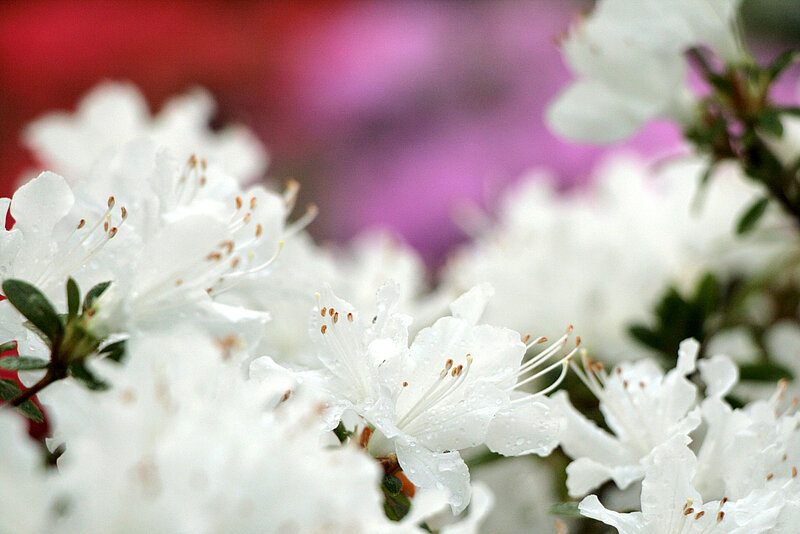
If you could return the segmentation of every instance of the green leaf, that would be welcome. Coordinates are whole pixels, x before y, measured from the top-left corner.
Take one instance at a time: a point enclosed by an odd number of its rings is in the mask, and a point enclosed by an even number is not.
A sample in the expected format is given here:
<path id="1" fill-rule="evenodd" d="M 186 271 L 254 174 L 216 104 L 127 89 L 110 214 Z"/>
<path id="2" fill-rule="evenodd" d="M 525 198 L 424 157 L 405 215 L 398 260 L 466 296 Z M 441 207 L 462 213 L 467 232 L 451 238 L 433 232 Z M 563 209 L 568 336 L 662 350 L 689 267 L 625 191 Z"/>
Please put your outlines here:
<path id="1" fill-rule="evenodd" d="M 22 325 L 38 336 L 48 347 L 52 349 L 52 345 L 53 345 L 52 341 L 48 338 L 46 334 L 29 321 L 24 321 Z"/>
<path id="2" fill-rule="evenodd" d="M 79 312 L 80 302 L 80 292 L 77 283 L 70 277 L 67 282 L 66 287 L 68 307 L 68 317 L 72 318 L 77 316 Z"/>
<path id="3" fill-rule="evenodd" d="M 48 361 L 40 358 L 21 356 L 23 357 L 7 357 L 0 359 L 0 367 L 9 370 L 15 370 L 19 371 L 26 370 L 36 370 L 48 368 L 49 363 Z"/>
<path id="4" fill-rule="evenodd" d="M 15 408 L 19 413 L 35 422 L 43 422 L 44 418 L 42 413 L 38 407 L 31 400 L 27 400 Z M 0 399 L 6 402 L 10 401 L 21 394 L 18 384 L 12 380 L 6 379 L 0 379 Z"/>
<path id="5" fill-rule="evenodd" d="M 106 281 L 98 284 L 91 288 L 85 297 L 83 305 L 83 310 L 84 314 L 87 310 L 91 309 L 94 303 L 112 283 L 111 281 Z"/>
<path id="6" fill-rule="evenodd" d="M 17 347 L 16 341 L 10 341 L 0 344 L 0 354 L 16 349 Z"/>
<path id="7" fill-rule="evenodd" d="M 399 478 L 387 473 L 383 477 L 382 484 L 386 491 L 387 491 L 392 495 L 396 495 L 400 493 L 402 489 L 402 482 Z"/>
<path id="8" fill-rule="evenodd" d="M 332 430 L 338 439 L 339 439 L 340 443 L 344 443 L 353 433 L 347 430 L 341 421 L 336 428 Z"/>
<path id="9" fill-rule="evenodd" d="M 777 110 L 768 110 L 758 115 L 756 121 L 758 126 L 769 134 L 779 138 L 783 136 L 783 125 L 780 119 L 780 116 Z"/>
<path id="10" fill-rule="evenodd" d="M 108 383 L 97 377 L 84 365 L 82 361 L 74 361 L 68 367 L 70 375 L 80 382 L 86 387 L 91 390 L 98 391 L 103 391 L 108 389 L 109 387 Z"/>
<path id="11" fill-rule="evenodd" d="M 719 305 L 721 293 L 720 285 L 716 277 L 713 273 L 707 273 L 698 284 L 695 295 L 694 302 L 702 311 L 704 316 L 711 314 Z"/>
<path id="12" fill-rule="evenodd" d="M 764 214 L 769 204 L 769 200 L 767 197 L 763 197 L 755 202 L 747 209 L 738 222 L 736 229 L 736 234 L 741 235 L 745 234 L 752 230 L 760 219 Z"/>
<path id="13" fill-rule="evenodd" d="M 32 285 L 20 280 L 9 279 L 4 281 L 2 285 L 3 291 L 11 304 L 49 339 L 53 344 L 57 343 L 63 333 L 64 326 L 59 316 L 45 295 Z"/>
<path id="14" fill-rule="evenodd" d="M 411 505 L 410 499 L 405 494 L 401 493 L 394 495 L 388 492 L 386 488 L 382 487 L 385 499 L 384 504 L 384 510 L 387 517 L 393 521 L 400 521 L 407 515 L 410 509 Z"/>
<path id="15" fill-rule="evenodd" d="M 126 340 L 122 340 L 106 345 L 98 352 L 102 355 L 105 355 L 106 358 L 119 363 L 124 359 L 126 346 Z"/>
<path id="16" fill-rule="evenodd" d="M 642 344 L 658 351 L 662 350 L 662 343 L 658 334 L 647 327 L 640 324 L 629 326 L 628 331 L 631 337 Z"/>
<path id="17" fill-rule="evenodd" d="M 763 382 L 775 382 L 782 379 L 792 380 L 793 376 L 792 373 L 784 367 L 774 363 L 759 363 L 755 364 L 745 364 L 740 366 L 740 379 Z"/>
<path id="18" fill-rule="evenodd" d="M 560 502 L 552 505 L 549 510 L 549 514 L 564 517 L 581 517 L 579 510 L 579 502 Z"/>
<path id="19" fill-rule="evenodd" d="M 788 49 L 780 54 L 767 66 L 766 70 L 771 80 L 773 80 L 779 76 L 783 71 L 793 63 L 797 61 L 800 56 L 800 49 Z"/>

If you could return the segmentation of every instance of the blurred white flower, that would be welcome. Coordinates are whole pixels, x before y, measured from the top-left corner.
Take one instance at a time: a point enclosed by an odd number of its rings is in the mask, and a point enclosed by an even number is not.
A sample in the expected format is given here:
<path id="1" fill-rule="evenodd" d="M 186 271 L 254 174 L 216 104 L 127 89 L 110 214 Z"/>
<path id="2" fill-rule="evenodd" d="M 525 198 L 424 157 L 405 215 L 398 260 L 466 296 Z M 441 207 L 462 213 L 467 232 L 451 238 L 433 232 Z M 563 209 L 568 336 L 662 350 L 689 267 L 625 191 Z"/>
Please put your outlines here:
<path id="1" fill-rule="evenodd" d="M 179 160 L 186 161 L 193 153 L 206 159 L 212 167 L 217 167 L 244 183 L 261 177 L 267 164 L 266 152 L 254 135 L 243 126 L 232 126 L 218 132 L 212 131 L 209 124 L 215 111 L 215 103 L 210 94 L 201 88 L 168 101 L 157 115 L 151 117 L 145 97 L 132 84 L 107 82 L 96 87 L 83 98 L 73 114 L 61 112 L 48 114 L 29 125 L 25 138 L 45 167 L 63 174 L 71 183 L 85 179 L 103 156 L 136 139 L 147 139 L 170 150 Z"/>
<path id="2" fill-rule="evenodd" d="M 654 173 L 642 160 L 621 154 L 613 157 L 600 167 L 590 187 L 561 194 L 548 176 L 536 172 L 508 191 L 501 200 L 497 223 L 480 222 L 473 243 L 462 247 L 444 269 L 444 282 L 455 292 L 489 281 L 497 293 L 487 307 L 485 319 L 493 324 L 502 324 L 523 332 L 533 328 L 548 336 L 572 323 L 595 358 L 610 362 L 636 358 L 644 351 L 629 338 L 626 330 L 634 323 L 649 322 L 649 312 L 670 283 L 686 290 L 706 269 L 722 274 L 748 274 L 789 248 L 790 237 L 759 234 L 736 240 L 731 236 L 736 220 L 758 194 L 755 187 L 744 182 L 732 169 L 721 169 L 706 187 L 695 212 L 692 208 L 704 162 L 695 159 L 675 162 Z M 764 219 L 764 227 L 781 224 L 782 218 Z"/>
<path id="3" fill-rule="evenodd" d="M 0 534 L 37 533 L 46 532 L 45 526 L 56 513 L 56 503 L 51 485 L 52 474 L 46 470 L 44 452 L 42 446 L 31 439 L 27 433 L 27 426 L 24 419 L 16 413 L 0 409 L 0 488 Z"/>
<path id="4" fill-rule="evenodd" d="M 736 18 L 741 0 L 645 0 L 634 2 L 623 0 L 602 0 L 589 16 L 576 22 L 562 44 L 564 59 L 577 78 L 551 105 L 547 114 L 548 123 L 559 134 L 574 140 L 604 142 L 618 141 L 633 134 L 646 122 L 658 117 L 666 117 L 688 124 L 694 119 L 693 98 L 686 84 L 687 67 L 684 53 L 693 46 L 709 46 L 725 63 L 736 63 L 746 57 L 738 35 Z"/>
<path id="5" fill-rule="evenodd" d="M 269 388 L 269 378 L 246 382 L 237 367 L 224 360 L 224 354 L 211 340 L 198 331 L 175 329 L 168 334 L 132 338 L 129 343 L 130 358 L 125 366 L 107 365 L 97 371 L 114 384 L 111 390 L 97 395 L 67 382 L 58 384 L 41 396 L 53 415 L 55 440 L 67 442 L 67 450 L 59 460 L 58 486 L 67 500 L 64 515 L 46 532 L 65 533 L 92 532 L 214 533 L 235 532 L 357 533 L 388 532 L 418 532 L 411 524 L 401 528 L 384 517 L 378 464 L 355 447 L 327 447 L 318 419 L 319 403 L 299 390 L 271 410 L 264 406 L 275 406 L 274 396 L 282 397 L 282 387 Z"/>

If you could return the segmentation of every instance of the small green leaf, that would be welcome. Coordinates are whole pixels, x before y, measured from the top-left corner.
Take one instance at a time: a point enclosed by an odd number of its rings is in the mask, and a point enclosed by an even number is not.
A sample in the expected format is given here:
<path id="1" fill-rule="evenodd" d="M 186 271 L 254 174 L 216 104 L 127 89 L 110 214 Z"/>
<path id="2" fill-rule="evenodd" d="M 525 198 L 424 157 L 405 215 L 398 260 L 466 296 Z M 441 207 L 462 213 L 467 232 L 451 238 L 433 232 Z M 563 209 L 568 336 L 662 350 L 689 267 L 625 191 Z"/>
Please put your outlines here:
<path id="1" fill-rule="evenodd" d="M 9 279 L 4 281 L 2 285 L 3 291 L 13 306 L 35 326 L 55 345 L 63 333 L 64 326 L 59 316 L 45 295 L 32 285 L 20 280 Z"/>
<path id="2" fill-rule="evenodd" d="M 23 326 L 27 328 L 41 339 L 48 347 L 52 349 L 52 342 L 47 336 L 44 332 L 43 332 L 31 322 L 27 320 L 23 322 Z"/>
<path id="3" fill-rule="evenodd" d="M 69 366 L 69 374 L 89 389 L 96 391 L 103 391 L 108 389 L 109 387 L 108 383 L 97 377 L 84 365 L 82 361 L 74 361 Z"/>
<path id="4" fill-rule="evenodd" d="M 17 348 L 17 345 L 15 341 L 11 341 L 0 344 L 0 354 L 13 350 Z"/>
<path id="5" fill-rule="evenodd" d="M 399 478 L 387 473 L 383 477 L 382 483 L 384 488 L 392 495 L 396 495 L 400 493 L 402 489 L 402 482 Z"/>
<path id="6" fill-rule="evenodd" d="M 778 138 L 782 137 L 783 133 L 783 125 L 780 119 L 780 114 L 775 110 L 768 110 L 758 115 L 757 119 L 757 125 L 766 132 Z"/>
<path id="7" fill-rule="evenodd" d="M 99 298 L 107 288 L 111 285 L 112 281 L 107 281 L 98 284 L 91 288 L 85 297 L 83 305 L 83 311 L 84 313 L 92 307 L 97 298 Z"/>
<path id="8" fill-rule="evenodd" d="M 787 369 L 775 363 L 760 363 L 756 364 L 746 364 L 740 366 L 740 379 L 763 382 L 775 382 L 782 379 L 791 380 L 793 377 L 791 372 Z"/>
<path id="9" fill-rule="evenodd" d="M 628 331 L 630 336 L 640 343 L 648 347 L 659 351 L 663 348 L 661 340 L 658 334 L 646 326 L 639 324 L 629 326 Z"/>
<path id="10" fill-rule="evenodd" d="M 763 197 L 755 202 L 747 209 L 738 222 L 736 229 L 736 234 L 741 235 L 745 234 L 752 230 L 761 217 L 764 215 L 769 204 L 769 200 L 767 197 Z"/>
<path id="11" fill-rule="evenodd" d="M 44 419 L 43 415 L 39 408 L 31 400 L 27 400 L 14 408 L 21 414 L 35 422 L 42 422 Z M 21 394 L 18 384 L 12 380 L 6 379 L 0 379 L 0 399 L 6 402 L 10 401 Z"/>
<path id="12" fill-rule="evenodd" d="M 332 430 L 338 439 L 339 439 L 340 443 L 344 443 L 353 433 L 347 430 L 341 421 L 336 428 Z"/>
<path id="13" fill-rule="evenodd" d="M 382 487 L 385 499 L 384 504 L 384 510 L 387 517 L 393 521 L 400 521 L 407 515 L 410 509 L 411 505 L 410 499 L 405 494 L 401 493 L 394 495 L 388 492 L 386 488 Z"/>
<path id="14" fill-rule="evenodd" d="M 126 346 L 126 340 L 122 340 L 106 345 L 99 351 L 100 354 L 105 356 L 106 358 L 119 363 L 124 359 Z"/>
<path id="15" fill-rule="evenodd" d="M 549 510 L 549 514 L 564 517 L 581 517 L 579 509 L 579 502 L 560 502 L 552 505 Z"/>
<path id="16" fill-rule="evenodd" d="M 80 292 L 77 283 L 70 277 L 67 282 L 66 287 L 68 307 L 68 317 L 72 318 L 77 316 L 79 312 L 80 302 Z"/>
<path id="17" fill-rule="evenodd" d="M 30 357 L 26 357 L 7 357 L 0 359 L 0 367 L 9 370 L 15 370 L 19 371 L 28 370 L 36 370 L 48 368 L 49 363 L 48 361 L 40 358 Z"/>
<path id="18" fill-rule="evenodd" d="M 694 303 L 699 306 L 702 311 L 704 316 L 708 316 L 718 307 L 720 299 L 721 293 L 720 285 L 717 279 L 713 273 L 707 273 L 701 280 L 697 286 Z"/>
<path id="19" fill-rule="evenodd" d="M 771 80 L 776 78 L 788 67 L 793 63 L 797 61 L 800 56 L 800 49 L 788 49 L 780 54 L 767 66 L 766 70 Z"/>

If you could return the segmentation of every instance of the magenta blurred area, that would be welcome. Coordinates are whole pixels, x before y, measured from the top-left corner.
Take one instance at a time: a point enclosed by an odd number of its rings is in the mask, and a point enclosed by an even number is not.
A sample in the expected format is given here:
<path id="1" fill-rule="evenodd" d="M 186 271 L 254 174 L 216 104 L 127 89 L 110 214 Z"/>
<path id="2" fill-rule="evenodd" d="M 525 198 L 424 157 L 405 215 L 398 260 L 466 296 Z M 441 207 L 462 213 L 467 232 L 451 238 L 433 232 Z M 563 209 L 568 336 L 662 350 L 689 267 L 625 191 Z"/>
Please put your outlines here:
<path id="1" fill-rule="evenodd" d="M 430 264 L 438 264 L 462 235 L 453 221 L 453 208 L 466 199 L 483 206 L 504 186 L 535 166 L 551 168 L 566 187 L 585 180 L 593 164 L 610 149 L 575 145 L 557 139 L 547 130 L 542 117 L 547 103 L 569 79 L 555 43 L 587 3 L 561 0 L 479 2 L 261 3 L 212 1 L 18 2 L 3 4 L 0 13 L 0 169 L 3 195 L 10 195 L 22 170 L 36 164 L 18 142 L 22 126 L 48 109 L 72 109 L 81 95 L 103 79 L 129 80 L 140 87 L 156 110 L 168 97 L 199 84 L 211 90 L 219 101 L 219 124 L 242 122 L 254 130 L 270 150 L 270 179 L 296 178 L 304 185 L 301 201 L 318 203 L 321 215 L 309 229 L 319 238 L 343 240 L 370 226 L 391 227 L 421 251 Z M 670 126 L 656 123 L 626 145 L 646 155 L 666 154 L 677 145 L 679 136 Z"/>

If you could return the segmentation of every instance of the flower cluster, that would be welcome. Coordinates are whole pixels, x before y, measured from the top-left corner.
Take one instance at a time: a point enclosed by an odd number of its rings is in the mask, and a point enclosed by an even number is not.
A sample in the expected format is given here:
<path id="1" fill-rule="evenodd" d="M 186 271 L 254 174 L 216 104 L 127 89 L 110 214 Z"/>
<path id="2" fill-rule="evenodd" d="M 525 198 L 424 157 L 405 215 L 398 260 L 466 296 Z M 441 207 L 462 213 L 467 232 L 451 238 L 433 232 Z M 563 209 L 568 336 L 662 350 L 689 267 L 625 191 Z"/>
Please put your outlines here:
<path id="1" fill-rule="evenodd" d="M 43 116 L 26 130 L 26 140 L 47 171 L 27 179 L 11 198 L 0 200 L 7 223 L 0 231 L 0 367 L 12 377 L 0 379 L 0 533 L 415 533 L 466 534 L 487 531 L 581 532 L 589 517 L 627 534 L 796 533 L 800 517 L 800 413 L 791 372 L 798 370 L 800 282 L 796 220 L 800 220 L 800 150 L 790 113 L 767 99 L 770 83 L 790 61 L 787 56 L 762 69 L 749 54 L 738 31 L 736 0 L 600 0 L 592 15 L 576 24 L 561 45 L 578 80 L 553 103 L 549 118 L 558 131 L 577 138 L 608 142 L 629 135 L 653 117 L 677 119 L 694 151 L 659 167 L 622 153 L 606 161 L 587 188 L 560 192 L 546 171 L 536 171 L 502 196 L 496 215 L 474 210 L 461 220 L 471 237 L 433 278 L 413 250 L 386 233 L 368 233 L 341 247 L 318 245 L 306 230 L 317 214 L 314 205 L 296 214 L 299 183 L 276 187 L 263 179 L 267 153 L 244 127 L 211 130 L 212 99 L 200 90 L 177 99 L 153 116 L 134 87 L 107 82 L 85 97 L 75 112 Z M 697 96 L 683 81 L 693 66 L 713 90 Z M 34 440 L 23 416 L 47 426 Z M 552 514 L 584 517 L 583 521 L 552 518 L 542 511 L 559 499 Z"/>

